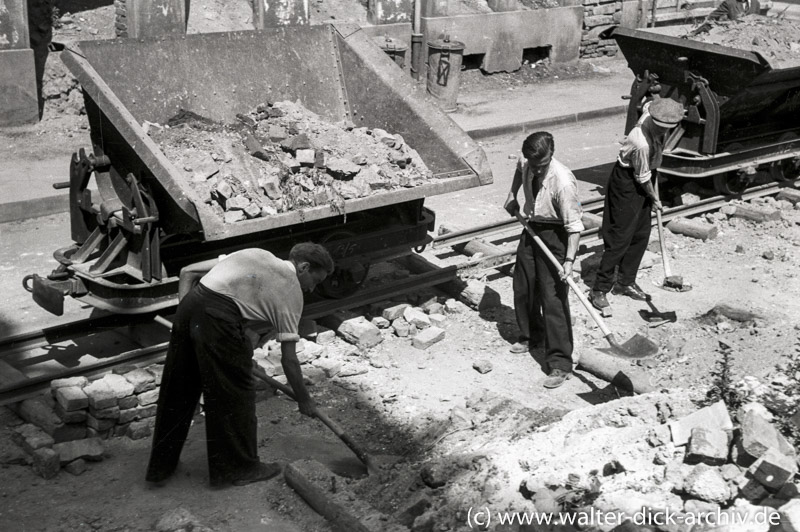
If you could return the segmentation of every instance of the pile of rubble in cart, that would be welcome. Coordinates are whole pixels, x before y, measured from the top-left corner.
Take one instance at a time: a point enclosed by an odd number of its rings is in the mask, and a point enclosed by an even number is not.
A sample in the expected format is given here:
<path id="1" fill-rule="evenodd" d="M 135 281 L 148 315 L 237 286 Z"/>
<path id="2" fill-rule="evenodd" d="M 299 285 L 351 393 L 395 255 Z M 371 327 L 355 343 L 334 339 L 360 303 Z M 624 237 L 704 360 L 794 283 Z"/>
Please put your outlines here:
<path id="1" fill-rule="evenodd" d="M 327 205 L 335 212 L 344 213 L 344 201 L 397 189 L 417 186 L 431 180 L 432 174 L 418 154 L 401 136 L 376 128 L 356 127 L 349 120 L 334 124 L 324 120 L 298 103 L 287 101 L 260 105 L 250 113 L 237 115 L 237 123 L 224 125 L 184 111 L 163 126 L 147 123 L 147 131 L 177 168 L 182 169 L 187 181 L 200 200 L 210 204 L 227 223 L 275 215 L 283 212 Z"/>

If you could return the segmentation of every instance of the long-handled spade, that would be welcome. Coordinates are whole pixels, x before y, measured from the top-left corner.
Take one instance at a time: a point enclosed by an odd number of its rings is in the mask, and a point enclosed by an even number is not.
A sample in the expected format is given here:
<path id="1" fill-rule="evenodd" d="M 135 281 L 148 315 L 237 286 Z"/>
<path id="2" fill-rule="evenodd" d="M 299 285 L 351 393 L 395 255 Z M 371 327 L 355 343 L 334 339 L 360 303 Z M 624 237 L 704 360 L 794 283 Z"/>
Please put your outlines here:
<path id="1" fill-rule="evenodd" d="M 682 292 L 691 290 L 691 286 L 684 284 L 682 276 L 676 275 L 672 275 L 669 262 L 664 235 L 662 220 L 662 215 L 660 210 L 656 210 L 658 235 L 665 278 L 661 288 Z M 659 193 L 658 180 L 656 179 L 654 185 L 654 190 L 657 198 L 659 198 Z"/>
<path id="2" fill-rule="evenodd" d="M 629 359 L 641 359 L 651 357 L 658 353 L 659 348 L 653 341 L 637 333 L 623 344 L 619 343 L 614 334 L 610 331 L 601 317 L 572 278 L 568 276 L 566 281 L 584 307 L 600 329 L 610 346 L 610 353 L 618 357 Z M 534 240 L 536 244 L 545 254 L 559 272 L 563 272 L 563 267 L 544 243 L 529 225 L 518 210 L 515 214 L 518 220 Z"/>

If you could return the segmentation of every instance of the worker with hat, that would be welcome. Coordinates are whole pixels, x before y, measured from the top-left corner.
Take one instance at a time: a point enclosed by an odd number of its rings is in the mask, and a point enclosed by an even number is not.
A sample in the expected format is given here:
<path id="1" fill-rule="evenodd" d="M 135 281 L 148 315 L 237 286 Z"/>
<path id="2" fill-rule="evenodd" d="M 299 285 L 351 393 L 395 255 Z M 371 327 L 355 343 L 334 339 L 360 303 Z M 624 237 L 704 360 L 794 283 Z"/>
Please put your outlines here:
<path id="1" fill-rule="evenodd" d="M 687 36 L 694 36 L 707 31 L 718 21 L 733 21 L 745 15 L 760 13 L 760 4 L 758 0 L 723 0 L 706 18 L 702 24 L 690 32 Z"/>
<path id="2" fill-rule="evenodd" d="M 604 246 L 603 255 L 591 294 L 591 300 L 594 306 L 601 310 L 610 306 L 606 296 L 609 291 L 616 295 L 622 295 L 644 301 L 650 298 L 636 283 L 638 269 L 649 241 L 651 226 L 651 210 L 662 210 L 662 205 L 656 195 L 653 183 L 657 169 L 661 164 L 664 145 L 668 132 L 679 124 L 684 115 L 684 107 L 678 102 L 668 98 L 657 98 L 645 106 L 643 117 L 629 133 L 624 141 L 610 175 L 606 188 L 603 222 L 601 229 Z M 617 270 L 616 283 L 614 276 Z"/>

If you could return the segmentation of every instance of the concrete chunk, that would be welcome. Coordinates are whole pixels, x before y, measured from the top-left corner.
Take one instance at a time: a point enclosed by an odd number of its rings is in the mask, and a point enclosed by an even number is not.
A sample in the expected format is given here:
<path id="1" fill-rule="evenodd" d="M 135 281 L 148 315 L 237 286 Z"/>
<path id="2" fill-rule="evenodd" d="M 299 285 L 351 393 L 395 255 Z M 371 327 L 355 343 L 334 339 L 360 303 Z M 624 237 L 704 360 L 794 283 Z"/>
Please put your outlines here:
<path id="1" fill-rule="evenodd" d="M 675 446 L 681 446 L 687 444 L 691 436 L 692 429 L 698 427 L 710 429 L 717 429 L 730 432 L 733 428 L 733 424 L 724 402 L 720 401 L 707 407 L 703 408 L 669 424 L 673 442 Z"/>
<path id="2" fill-rule="evenodd" d="M 65 465 L 78 459 L 82 459 L 92 461 L 102 461 L 104 449 L 100 438 L 87 438 L 84 439 L 61 443 L 54 445 L 53 450 L 59 454 L 60 458 L 60 464 Z"/>
<path id="3" fill-rule="evenodd" d="M 136 369 L 126 373 L 122 376 L 134 387 L 134 393 L 139 394 L 153 389 L 156 387 L 155 380 L 155 376 L 150 372 L 144 369 Z"/>
<path id="4" fill-rule="evenodd" d="M 700 427 L 696 427 L 692 429 L 686 457 L 687 463 L 704 463 L 708 465 L 723 465 L 727 460 L 729 452 L 729 441 L 730 437 L 729 433 L 719 429 L 711 429 Z"/>
<path id="5" fill-rule="evenodd" d="M 53 449 L 47 448 L 42 448 L 32 452 L 33 460 L 33 468 L 39 475 L 45 479 L 50 479 L 55 477 L 58 473 L 60 469 L 60 461 L 59 456 Z"/>
<path id="6" fill-rule="evenodd" d="M 12 440 L 30 454 L 39 449 L 52 447 L 54 443 L 54 439 L 40 428 L 32 424 L 28 423 L 14 428 L 11 434 Z"/>
<path id="7" fill-rule="evenodd" d="M 59 405 L 67 412 L 84 409 L 89 406 L 89 399 L 83 389 L 77 386 L 67 386 L 56 388 L 53 392 L 54 397 Z"/>
<path id="8" fill-rule="evenodd" d="M 798 467 L 796 461 L 791 457 L 787 456 L 775 448 L 771 447 L 765 451 L 757 461 L 751 465 L 748 471 L 755 479 L 769 490 L 776 491 L 780 489 L 798 473 Z"/>
<path id="9" fill-rule="evenodd" d="M 429 327 L 419 332 L 413 339 L 412 342 L 413 347 L 424 350 L 428 348 L 432 345 L 444 339 L 445 335 L 445 331 L 437 327 Z"/>

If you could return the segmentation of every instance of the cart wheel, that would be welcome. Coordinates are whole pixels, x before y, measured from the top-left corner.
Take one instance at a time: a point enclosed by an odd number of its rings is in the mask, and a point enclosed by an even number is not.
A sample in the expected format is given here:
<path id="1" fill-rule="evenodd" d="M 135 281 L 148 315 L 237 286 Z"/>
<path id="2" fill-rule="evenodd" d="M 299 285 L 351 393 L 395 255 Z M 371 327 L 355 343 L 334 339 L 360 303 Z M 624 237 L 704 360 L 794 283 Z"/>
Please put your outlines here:
<path id="1" fill-rule="evenodd" d="M 730 195 L 740 194 L 745 191 L 752 181 L 752 176 L 748 175 L 743 171 L 733 171 L 715 175 L 713 176 L 715 189 L 719 194 Z"/>
<path id="2" fill-rule="evenodd" d="M 326 277 L 324 281 L 318 285 L 316 291 L 324 297 L 334 299 L 340 299 L 353 294 L 366 280 L 369 274 L 370 264 L 365 261 L 352 261 L 345 267 L 337 265 L 332 274 Z M 351 238 L 357 235 L 349 231 L 336 231 L 325 236 L 319 243 L 323 245 L 337 240 Z"/>
<path id="3" fill-rule="evenodd" d="M 793 157 L 771 163 L 769 169 L 772 179 L 779 182 L 797 179 L 800 175 L 800 157 Z M 786 133 L 779 138 L 779 142 L 789 141 L 798 138 L 798 135 L 793 133 Z"/>

